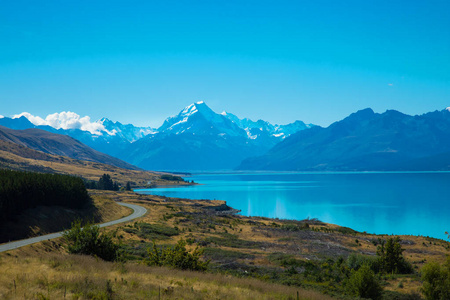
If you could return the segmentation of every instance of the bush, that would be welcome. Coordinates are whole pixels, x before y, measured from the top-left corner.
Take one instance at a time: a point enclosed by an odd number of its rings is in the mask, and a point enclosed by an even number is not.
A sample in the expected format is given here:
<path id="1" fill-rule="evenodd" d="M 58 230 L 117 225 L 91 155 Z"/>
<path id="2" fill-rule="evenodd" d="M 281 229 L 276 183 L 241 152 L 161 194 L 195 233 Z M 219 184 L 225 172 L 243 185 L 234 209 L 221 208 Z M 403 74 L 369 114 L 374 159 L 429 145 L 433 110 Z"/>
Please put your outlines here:
<path id="1" fill-rule="evenodd" d="M 450 299 L 450 257 L 448 257 L 446 262 L 442 266 L 436 262 L 432 262 L 425 265 L 422 269 L 422 276 L 423 284 L 422 291 L 426 299 L 433 300 L 439 300 Z"/>
<path id="2" fill-rule="evenodd" d="M 376 257 L 357 254 L 352 254 L 347 257 L 346 263 L 347 267 L 353 270 L 357 270 L 364 265 L 368 265 L 370 268 L 374 273 L 379 273 L 381 269 L 380 263 L 380 259 Z"/>
<path id="3" fill-rule="evenodd" d="M 381 240 L 381 245 L 379 245 L 377 249 L 377 253 L 380 257 L 380 263 L 382 270 L 386 272 L 386 273 L 407 274 L 413 273 L 413 269 L 411 264 L 404 259 L 403 254 L 404 249 L 401 248 L 399 236 L 394 238 L 390 238 L 385 242 Z"/>
<path id="4" fill-rule="evenodd" d="M 184 179 L 182 177 L 168 174 L 163 174 L 165 175 L 161 175 L 161 179 L 171 181 L 184 181 Z"/>
<path id="5" fill-rule="evenodd" d="M 203 255 L 203 250 L 197 247 L 192 253 L 188 252 L 186 248 L 186 243 L 182 238 L 174 247 L 170 247 L 158 249 L 158 248 L 154 242 L 152 247 L 147 250 L 148 254 L 148 258 L 146 260 L 146 264 L 156 266 L 165 266 L 185 270 L 205 271 L 208 267 L 209 261 L 204 262 L 199 259 Z"/>
<path id="6" fill-rule="evenodd" d="M 369 298 L 374 300 L 381 299 L 382 293 L 382 288 L 380 284 L 376 278 L 373 272 L 368 265 L 364 265 L 357 271 L 353 271 L 348 281 L 347 286 L 347 290 L 350 295 L 359 297 L 364 298 Z"/>
<path id="7" fill-rule="evenodd" d="M 119 190 L 119 186 L 117 182 L 113 182 L 110 175 L 108 174 L 103 174 L 100 178 L 97 184 L 97 189 L 102 190 L 110 190 L 117 191 Z"/>
<path id="8" fill-rule="evenodd" d="M 100 227 L 88 222 L 83 228 L 80 220 L 77 220 L 72 223 L 72 227 L 63 233 L 63 237 L 68 245 L 68 252 L 71 254 L 77 254 L 92 255 L 107 261 L 115 261 L 120 258 L 119 247 L 120 246 L 113 241 L 113 234 L 100 233 Z"/>

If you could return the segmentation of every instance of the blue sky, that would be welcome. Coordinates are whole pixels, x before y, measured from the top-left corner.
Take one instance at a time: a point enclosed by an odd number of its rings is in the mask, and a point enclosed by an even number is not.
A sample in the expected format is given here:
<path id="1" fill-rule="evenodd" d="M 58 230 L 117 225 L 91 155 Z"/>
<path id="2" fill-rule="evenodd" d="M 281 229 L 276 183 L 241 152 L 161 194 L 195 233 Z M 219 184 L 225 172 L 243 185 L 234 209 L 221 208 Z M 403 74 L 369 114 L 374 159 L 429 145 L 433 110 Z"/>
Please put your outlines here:
<path id="1" fill-rule="evenodd" d="M 175 114 L 190 103 L 202 100 L 218 113 L 225 110 L 242 117 L 267 120 L 276 123 L 288 123 L 298 119 L 325 126 L 359 109 L 371 107 L 379 113 L 392 108 L 410 114 L 418 114 L 450 106 L 450 1 L 233 1 L 19 1 L 5 1 L 0 10 L 0 114 L 8 116 L 25 111 L 44 117 L 52 112 L 71 111 L 97 119 L 105 116 L 124 123 L 157 126 L 168 116 Z"/>

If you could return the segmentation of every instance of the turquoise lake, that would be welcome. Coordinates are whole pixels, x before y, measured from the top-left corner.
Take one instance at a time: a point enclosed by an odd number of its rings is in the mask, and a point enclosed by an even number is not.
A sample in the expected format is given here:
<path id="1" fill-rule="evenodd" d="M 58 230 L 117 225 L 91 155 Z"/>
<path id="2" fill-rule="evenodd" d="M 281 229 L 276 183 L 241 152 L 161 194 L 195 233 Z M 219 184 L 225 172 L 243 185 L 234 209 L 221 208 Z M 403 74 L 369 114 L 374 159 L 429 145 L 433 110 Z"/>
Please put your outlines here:
<path id="1" fill-rule="evenodd" d="M 381 234 L 403 234 L 420 235 L 446 239 L 444 232 L 450 230 L 450 173 L 435 172 L 423 173 L 297 173 L 199 174 L 184 178 L 202 184 L 184 187 L 145 189 L 134 190 L 139 193 L 193 199 L 212 199 L 225 200 L 229 206 L 241 210 L 241 215 L 300 220 L 307 218 L 317 218 L 322 221 L 352 228 L 359 231 Z"/>

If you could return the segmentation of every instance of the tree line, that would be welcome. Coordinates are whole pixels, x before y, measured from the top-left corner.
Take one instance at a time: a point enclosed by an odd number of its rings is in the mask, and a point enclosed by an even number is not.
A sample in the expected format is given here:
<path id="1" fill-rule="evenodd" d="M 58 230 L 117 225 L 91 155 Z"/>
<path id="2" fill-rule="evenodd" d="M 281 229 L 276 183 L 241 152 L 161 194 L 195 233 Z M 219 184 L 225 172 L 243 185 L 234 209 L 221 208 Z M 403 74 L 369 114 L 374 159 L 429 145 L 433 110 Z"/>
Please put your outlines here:
<path id="1" fill-rule="evenodd" d="M 103 174 L 99 179 L 98 181 L 90 180 L 85 180 L 85 184 L 86 188 L 90 189 L 107 190 L 118 191 L 119 189 L 119 185 L 117 182 L 113 182 L 110 175 L 108 174 Z"/>
<path id="2" fill-rule="evenodd" d="M 29 172 L 5 170 L 0 170 L 0 222 L 10 219 L 27 209 L 35 207 L 39 205 L 48 206 L 56 205 L 71 208 L 80 208 L 89 202 L 90 198 L 85 187 L 83 180 L 80 178 L 67 175 L 53 174 L 46 174 Z"/>
<path id="3" fill-rule="evenodd" d="M 99 179 L 98 181 L 90 180 L 84 180 L 86 188 L 90 189 L 105 190 L 118 191 L 120 190 L 131 191 L 131 186 L 130 182 L 127 182 L 126 186 L 121 188 L 120 184 L 116 181 L 113 181 L 110 175 L 108 174 L 103 174 Z"/>

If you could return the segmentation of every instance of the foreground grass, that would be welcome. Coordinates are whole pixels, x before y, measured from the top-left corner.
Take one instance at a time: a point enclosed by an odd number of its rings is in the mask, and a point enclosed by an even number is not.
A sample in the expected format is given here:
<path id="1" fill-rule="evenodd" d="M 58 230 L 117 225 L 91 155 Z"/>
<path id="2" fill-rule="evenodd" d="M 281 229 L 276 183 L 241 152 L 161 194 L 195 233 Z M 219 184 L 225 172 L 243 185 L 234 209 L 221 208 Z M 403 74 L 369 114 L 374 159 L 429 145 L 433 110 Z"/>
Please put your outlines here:
<path id="1" fill-rule="evenodd" d="M 155 268 L 133 263 L 108 263 L 89 256 L 68 255 L 60 253 L 48 253 L 28 254 L 23 252 L 12 255 L 4 254 L 0 256 L 0 299 L 296 299 L 298 291 L 300 299 L 331 299 L 330 297 L 311 291 L 298 288 L 269 283 L 250 278 L 239 278 L 218 274 L 183 271 L 165 268 Z"/>

